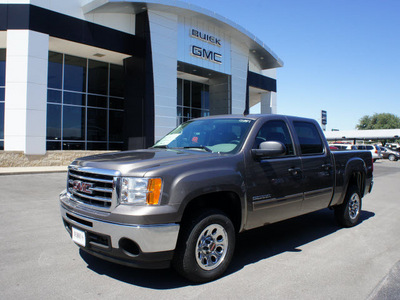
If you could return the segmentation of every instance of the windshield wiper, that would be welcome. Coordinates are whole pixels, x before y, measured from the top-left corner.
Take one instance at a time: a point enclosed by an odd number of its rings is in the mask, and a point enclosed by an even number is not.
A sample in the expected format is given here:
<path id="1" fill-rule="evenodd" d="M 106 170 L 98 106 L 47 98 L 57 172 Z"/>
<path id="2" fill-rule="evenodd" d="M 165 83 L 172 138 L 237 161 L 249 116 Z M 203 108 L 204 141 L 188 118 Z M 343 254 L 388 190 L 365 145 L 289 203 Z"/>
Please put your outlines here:
<path id="1" fill-rule="evenodd" d="M 211 149 L 206 146 L 201 145 L 199 146 L 187 146 L 182 148 L 187 149 L 193 148 L 196 149 L 202 149 L 207 151 L 208 152 L 213 152 Z"/>

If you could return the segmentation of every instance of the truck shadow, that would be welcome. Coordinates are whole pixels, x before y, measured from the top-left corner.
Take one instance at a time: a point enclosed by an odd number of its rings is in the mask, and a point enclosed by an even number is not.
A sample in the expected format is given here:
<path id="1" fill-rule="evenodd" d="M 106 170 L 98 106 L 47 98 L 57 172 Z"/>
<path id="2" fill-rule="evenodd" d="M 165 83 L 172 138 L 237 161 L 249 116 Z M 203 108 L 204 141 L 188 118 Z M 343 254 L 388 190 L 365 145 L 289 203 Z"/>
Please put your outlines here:
<path id="1" fill-rule="evenodd" d="M 287 252 L 301 252 L 300 246 L 304 245 L 329 235 L 339 230 L 346 230 L 336 225 L 332 211 L 328 209 L 320 211 L 245 232 L 239 235 L 237 240 L 235 252 L 232 262 L 224 276 L 225 277 L 242 269 L 247 265 Z M 172 289 L 186 286 L 194 284 L 179 276 L 173 269 L 157 270 L 148 270 L 132 268 L 108 262 L 95 257 L 80 250 L 80 254 L 83 260 L 87 263 L 87 267 L 100 275 L 104 275 L 126 283 L 147 288 L 162 290 Z M 363 211 L 360 221 L 361 223 L 375 216 L 374 212 Z"/>
<path id="2" fill-rule="evenodd" d="M 236 260 L 233 260 L 227 274 L 236 272 L 247 265 L 252 264 L 264 259 L 287 252 L 301 252 L 300 247 L 341 230 L 349 230 L 338 226 L 335 221 L 333 211 L 327 209 L 309 214 L 259 228 L 245 232 L 238 237 L 237 245 L 235 253 Z M 365 221 L 375 216 L 375 212 L 363 211 L 360 217 L 360 224 Z"/>

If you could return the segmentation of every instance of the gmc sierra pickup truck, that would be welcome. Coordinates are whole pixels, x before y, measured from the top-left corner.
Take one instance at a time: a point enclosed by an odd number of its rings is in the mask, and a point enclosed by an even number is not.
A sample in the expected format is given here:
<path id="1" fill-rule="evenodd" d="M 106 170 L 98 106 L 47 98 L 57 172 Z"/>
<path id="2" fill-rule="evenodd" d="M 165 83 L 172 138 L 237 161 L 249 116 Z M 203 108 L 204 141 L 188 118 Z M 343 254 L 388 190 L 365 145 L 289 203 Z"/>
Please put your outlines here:
<path id="1" fill-rule="evenodd" d="M 216 279 L 224 273 L 233 257 L 236 235 L 241 232 L 326 208 L 332 208 L 340 226 L 349 227 L 356 225 L 360 218 L 362 197 L 371 191 L 373 183 L 373 163 L 370 151 L 345 151 L 331 152 L 321 129 L 315 120 L 278 115 L 250 115 L 238 116 L 230 115 L 201 118 L 189 121 L 179 126 L 149 149 L 114 153 L 86 157 L 75 160 L 69 167 L 66 190 L 60 194 L 61 214 L 66 229 L 76 244 L 83 250 L 93 255 L 109 261 L 140 268 L 166 268 L 171 265 L 183 276 L 194 282 L 204 282 Z"/>

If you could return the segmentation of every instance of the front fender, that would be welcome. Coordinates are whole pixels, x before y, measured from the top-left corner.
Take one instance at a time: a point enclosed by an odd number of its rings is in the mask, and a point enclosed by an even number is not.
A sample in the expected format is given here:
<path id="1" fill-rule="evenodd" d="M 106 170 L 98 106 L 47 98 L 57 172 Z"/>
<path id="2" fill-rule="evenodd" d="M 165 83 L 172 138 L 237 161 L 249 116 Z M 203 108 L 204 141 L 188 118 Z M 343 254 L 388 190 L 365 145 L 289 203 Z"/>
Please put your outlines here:
<path id="1" fill-rule="evenodd" d="M 217 170 L 213 169 L 208 169 L 192 171 L 188 171 L 176 178 L 173 183 L 173 188 L 171 189 L 170 202 L 171 204 L 180 203 L 179 214 L 179 219 L 181 220 L 187 206 L 192 200 L 204 195 L 220 192 L 233 192 L 239 197 L 241 206 L 242 216 L 242 224 L 245 219 L 247 206 L 245 204 L 245 189 L 243 177 L 241 173 L 230 169 L 221 169 Z"/>

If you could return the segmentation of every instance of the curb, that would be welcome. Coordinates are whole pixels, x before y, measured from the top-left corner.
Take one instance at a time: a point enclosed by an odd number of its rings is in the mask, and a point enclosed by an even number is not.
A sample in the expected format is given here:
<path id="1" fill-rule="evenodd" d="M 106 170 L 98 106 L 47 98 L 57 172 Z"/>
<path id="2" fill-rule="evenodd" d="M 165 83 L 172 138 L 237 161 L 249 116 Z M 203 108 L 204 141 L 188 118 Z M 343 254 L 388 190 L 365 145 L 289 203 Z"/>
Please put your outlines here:
<path id="1" fill-rule="evenodd" d="M 50 173 L 54 173 L 67 172 L 68 167 L 66 166 L 42 166 L 40 167 L 0 167 L 0 176 L 3 175 L 12 175 L 31 174 Z"/>

